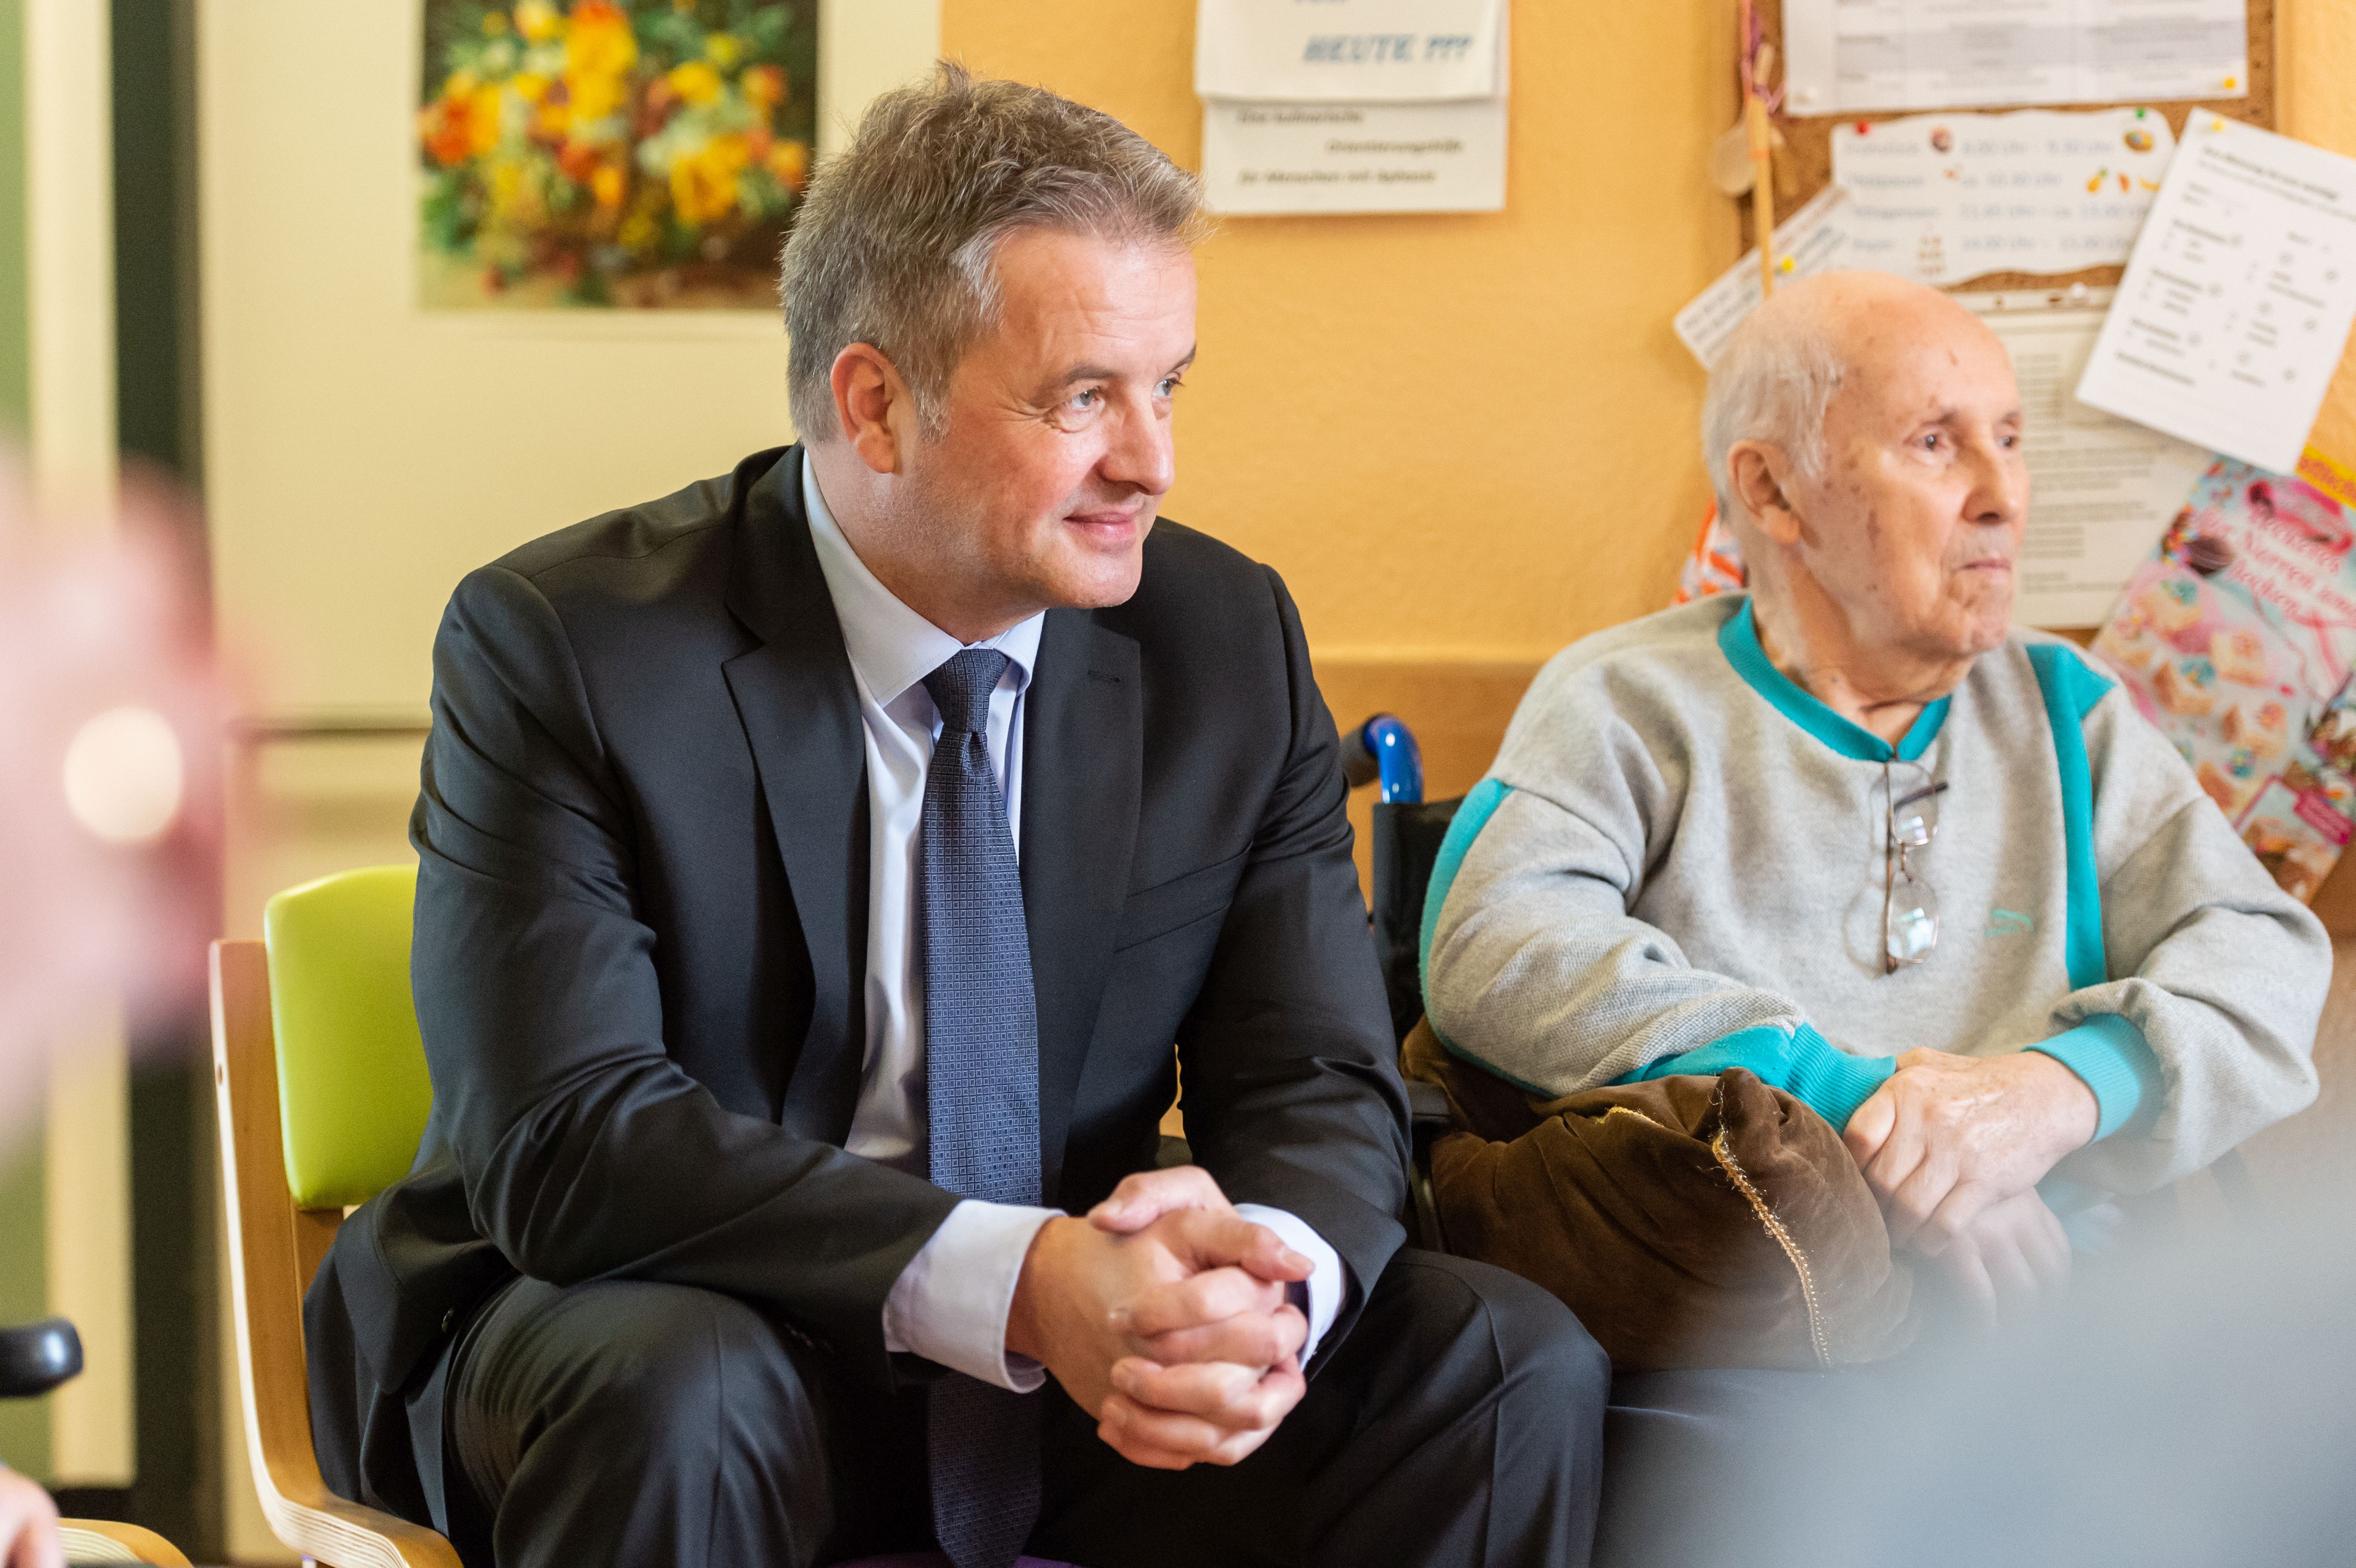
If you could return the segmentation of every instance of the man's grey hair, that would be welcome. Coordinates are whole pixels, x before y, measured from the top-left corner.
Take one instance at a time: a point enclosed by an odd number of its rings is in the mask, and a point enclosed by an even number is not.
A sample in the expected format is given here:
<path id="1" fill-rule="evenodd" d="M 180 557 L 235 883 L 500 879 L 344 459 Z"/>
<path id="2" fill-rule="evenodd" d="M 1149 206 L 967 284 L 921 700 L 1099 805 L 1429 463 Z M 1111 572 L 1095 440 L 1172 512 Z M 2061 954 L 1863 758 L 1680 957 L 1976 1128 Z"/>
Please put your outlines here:
<path id="1" fill-rule="evenodd" d="M 1721 518 L 1733 525 L 1749 518 L 1733 485 L 1729 463 L 1731 447 L 1743 441 L 1763 441 L 1780 447 L 1806 479 L 1821 479 L 1826 457 L 1825 421 L 1829 404 L 1843 381 L 1846 368 L 1818 312 L 1769 313 L 1762 311 L 1740 325 L 1712 364 L 1701 422 L 1702 452 Z"/>
<path id="2" fill-rule="evenodd" d="M 780 288 L 789 340 L 788 383 L 792 415 L 803 440 L 830 440 L 840 432 L 830 384 L 831 367 L 844 347 L 866 342 L 884 353 L 910 387 L 928 433 L 943 429 L 949 377 L 967 347 L 996 326 L 1002 304 L 993 262 L 1000 245 L 1020 229 L 1044 229 L 1095 236 L 1122 243 L 1190 246 L 1205 233 L 1201 181 L 1116 119 L 1037 87 L 974 78 L 959 65 L 943 61 L 929 82 L 885 92 L 868 109 L 846 150 L 819 165 L 783 252 Z"/>

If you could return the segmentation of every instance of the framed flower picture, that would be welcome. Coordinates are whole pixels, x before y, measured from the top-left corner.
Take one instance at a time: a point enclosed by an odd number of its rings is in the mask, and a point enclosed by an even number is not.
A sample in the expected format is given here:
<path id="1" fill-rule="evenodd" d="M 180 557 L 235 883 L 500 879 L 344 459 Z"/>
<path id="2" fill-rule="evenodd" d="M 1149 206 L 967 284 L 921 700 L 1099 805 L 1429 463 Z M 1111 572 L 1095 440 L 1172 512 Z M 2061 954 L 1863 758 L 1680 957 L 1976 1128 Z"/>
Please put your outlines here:
<path id="1" fill-rule="evenodd" d="M 816 120 L 817 0 L 423 0 L 423 68 L 417 125 L 420 304 L 430 308 L 776 309 L 778 250 L 808 180 Z"/>

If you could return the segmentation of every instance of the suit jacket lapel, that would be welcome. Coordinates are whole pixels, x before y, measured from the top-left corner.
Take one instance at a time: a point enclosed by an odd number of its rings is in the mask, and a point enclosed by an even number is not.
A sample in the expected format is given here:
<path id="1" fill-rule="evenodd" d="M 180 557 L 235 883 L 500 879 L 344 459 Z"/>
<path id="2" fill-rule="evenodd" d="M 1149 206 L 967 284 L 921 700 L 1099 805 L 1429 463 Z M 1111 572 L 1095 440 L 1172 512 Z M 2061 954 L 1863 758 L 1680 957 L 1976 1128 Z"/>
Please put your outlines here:
<path id="1" fill-rule="evenodd" d="M 814 997 L 810 1024 L 786 1093 L 780 1121 L 790 1131 L 840 1144 L 847 1137 L 858 1096 L 864 1040 L 859 1000 L 864 986 L 866 877 L 864 754 L 857 695 L 836 614 L 817 560 L 801 499 L 801 448 L 794 447 L 749 488 L 728 598 L 732 612 L 764 642 L 723 665 L 753 756 L 811 966 Z"/>
<path id="2" fill-rule="evenodd" d="M 1133 640 L 1100 627 L 1086 611 L 1058 610 L 1048 613 L 1026 704 L 1021 870 L 1039 1026 L 1043 1190 L 1054 1203 L 1075 1097 L 1105 986 L 1119 911 L 1125 897 L 1141 808 L 1143 731 L 1139 651 Z"/>

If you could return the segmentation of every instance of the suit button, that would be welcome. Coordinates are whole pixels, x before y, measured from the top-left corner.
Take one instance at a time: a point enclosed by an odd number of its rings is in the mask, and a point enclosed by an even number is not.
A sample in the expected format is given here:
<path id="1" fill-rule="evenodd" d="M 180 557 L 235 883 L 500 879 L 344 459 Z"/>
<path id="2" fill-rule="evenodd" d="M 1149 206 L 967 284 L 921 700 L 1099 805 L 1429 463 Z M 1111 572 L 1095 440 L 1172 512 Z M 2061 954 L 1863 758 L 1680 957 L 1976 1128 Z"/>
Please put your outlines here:
<path id="1" fill-rule="evenodd" d="M 441 1333 L 447 1334 L 452 1330 L 455 1317 L 455 1313 L 453 1309 L 447 1311 L 443 1315 L 440 1325 Z"/>

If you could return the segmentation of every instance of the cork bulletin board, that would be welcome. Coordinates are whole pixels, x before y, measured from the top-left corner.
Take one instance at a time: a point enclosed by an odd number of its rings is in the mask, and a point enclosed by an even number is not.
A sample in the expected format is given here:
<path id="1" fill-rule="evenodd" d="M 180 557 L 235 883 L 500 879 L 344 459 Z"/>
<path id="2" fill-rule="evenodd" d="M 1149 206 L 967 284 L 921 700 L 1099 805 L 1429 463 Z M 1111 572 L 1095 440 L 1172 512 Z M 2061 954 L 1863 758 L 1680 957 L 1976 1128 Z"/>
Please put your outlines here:
<path id="1" fill-rule="evenodd" d="M 2112 107 L 2151 107 L 2162 112 L 2180 140 L 2191 112 L 2200 109 L 2270 130 L 2277 128 L 2276 0 L 2245 0 L 2249 80 L 2247 96 L 2237 99 L 2166 101 L 2153 104 L 2073 104 L 2041 106 L 2082 112 Z M 1823 190 L 1831 181 L 1831 134 L 1836 124 L 1884 122 L 1928 111 L 1906 111 L 1794 117 L 1779 114 L 1775 123 L 1785 143 L 1776 155 L 1775 197 L 1778 213 L 1791 212 Z M 2107 265 L 2062 274 L 1985 273 L 1954 285 L 1978 291 L 2063 288 L 2081 282 L 2090 287 L 2116 285 L 2124 274 L 2124 266 Z M 1766 37 L 1783 59 L 1783 0 L 1759 0 L 1759 13 Z M 2025 104 L 1980 111 L 1992 113 L 2039 106 Z"/>

